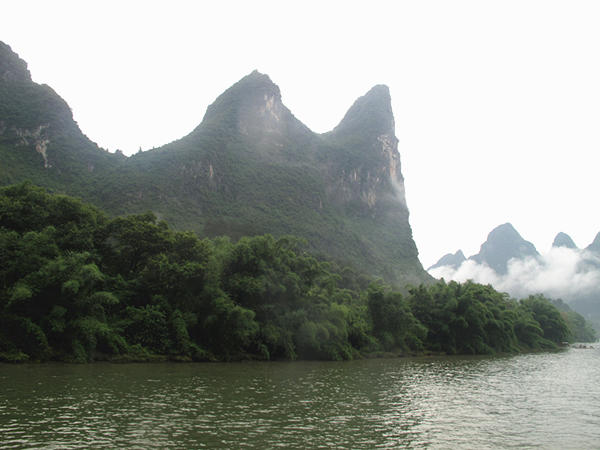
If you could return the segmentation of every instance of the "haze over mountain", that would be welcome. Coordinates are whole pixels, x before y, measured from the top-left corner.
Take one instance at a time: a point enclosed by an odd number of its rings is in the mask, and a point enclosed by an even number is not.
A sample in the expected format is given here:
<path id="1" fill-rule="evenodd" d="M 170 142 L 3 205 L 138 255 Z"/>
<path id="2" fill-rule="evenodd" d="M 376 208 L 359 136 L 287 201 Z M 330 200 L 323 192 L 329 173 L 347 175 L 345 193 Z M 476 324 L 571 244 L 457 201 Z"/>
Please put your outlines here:
<path id="1" fill-rule="evenodd" d="M 596 322 L 596 326 L 600 326 L 600 232 L 592 244 L 583 250 L 578 249 L 570 237 L 564 233 L 558 233 L 551 248 L 546 252 L 540 254 L 530 242 L 524 240 L 511 224 L 505 224 L 496 228 L 490 233 L 479 254 L 470 257 L 458 265 L 446 255 L 435 265 L 428 269 L 429 273 L 436 278 L 460 281 L 472 280 L 480 283 L 491 284 L 495 289 L 506 292 L 517 298 L 540 293 L 552 298 L 564 300 L 572 306 L 575 310 Z"/>
<path id="2" fill-rule="evenodd" d="M 277 236 L 291 234 L 306 238 L 315 252 L 400 285 L 428 281 L 429 277 L 420 264 L 409 222 L 389 91 L 385 85 L 376 86 L 355 102 L 337 127 L 329 133 L 315 134 L 299 121 L 282 102 L 279 88 L 264 74 L 253 72 L 228 89 L 209 106 L 201 123 L 188 135 L 163 147 L 140 153 L 128 158 L 102 150 L 85 136 L 74 121 L 69 107 L 49 86 L 34 84 L 24 62 L 5 44 L 0 43 L 0 159 L 0 185 L 28 180 L 57 191 L 79 196 L 114 214 L 138 213 L 150 210 L 176 228 L 193 230 L 204 236 L 226 235 L 235 239 L 241 236 L 271 233 Z"/>

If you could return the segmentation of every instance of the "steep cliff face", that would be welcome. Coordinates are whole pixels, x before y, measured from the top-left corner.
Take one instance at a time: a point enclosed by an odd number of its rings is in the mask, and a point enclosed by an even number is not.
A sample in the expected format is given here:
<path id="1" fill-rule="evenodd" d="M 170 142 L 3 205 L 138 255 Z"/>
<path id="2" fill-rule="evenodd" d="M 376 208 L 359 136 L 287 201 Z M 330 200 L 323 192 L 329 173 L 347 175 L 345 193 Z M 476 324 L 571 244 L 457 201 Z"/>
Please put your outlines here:
<path id="1" fill-rule="evenodd" d="M 353 104 L 337 127 L 322 136 L 326 146 L 321 155 L 327 169 L 327 198 L 342 208 L 346 216 L 352 219 L 358 229 L 370 230 L 362 237 L 378 249 L 372 259 L 382 259 L 383 274 L 400 271 L 411 272 L 409 261 L 418 261 L 418 253 L 412 237 L 398 147 L 389 89 L 383 85 L 377 85 Z M 413 283 L 425 280 L 414 276 L 409 281 Z M 396 262 L 395 269 L 389 262 Z"/>
<path id="2" fill-rule="evenodd" d="M 420 264 L 409 223 L 389 89 L 384 86 L 376 86 L 355 102 L 338 126 L 331 133 L 316 134 L 295 118 L 282 101 L 280 90 L 267 75 L 253 72 L 228 89 L 209 106 L 202 121 L 192 133 L 163 147 L 125 158 L 102 151 L 81 133 L 66 103 L 48 87 L 32 83 L 24 62 L 5 48 L 0 58 L 0 151 L 6 164 L 0 170 L 0 183 L 5 184 L 28 179 L 40 184 L 81 196 L 114 214 L 136 213 L 150 210 L 179 229 L 192 229 L 205 236 L 227 235 L 233 237 L 269 233 L 276 235 L 292 234 L 307 239 L 315 252 L 400 285 L 431 280 Z"/>
<path id="3" fill-rule="evenodd" d="M 406 204 L 404 193 L 404 182 L 400 168 L 400 158 L 398 150 L 398 140 L 395 136 L 395 129 L 389 90 L 386 86 L 378 85 L 354 103 L 338 126 L 331 132 L 324 135 L 325 140 L 338 149 L 330 161 L 331 175 L 336 181 L 331 190 L 331 194 L 343 201 L 361 200 L 372 213 L 379 199 L 385 199 L 385 195 L 393 195 L 402 204 Z"/>

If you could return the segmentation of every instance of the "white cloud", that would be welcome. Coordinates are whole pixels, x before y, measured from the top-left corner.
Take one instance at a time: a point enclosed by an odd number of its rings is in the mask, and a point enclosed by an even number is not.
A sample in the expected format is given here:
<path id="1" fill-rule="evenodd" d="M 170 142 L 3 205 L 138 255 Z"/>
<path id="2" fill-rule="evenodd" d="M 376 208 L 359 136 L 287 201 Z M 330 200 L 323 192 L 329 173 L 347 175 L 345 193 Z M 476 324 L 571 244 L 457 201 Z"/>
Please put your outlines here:
<path id="1" fill-rule="evenodd" d="M 508 262 L 507 275 L 499 275 L 488 266 L 468 259 L 456 270 L 448 266 L 433 269 L 429 272 L 433 277 L 462 282 L 469 280 L 484 284 L 491 284 L 497 290 L 508 293 L 515 298 L 522 298 L 532 294 L 541 293 L 551 298 L 560 298 L 568 302 L 591 297 L 596 293 L 600 294 L 600 257 L 588 251 L 564 248 L 554 248 L 539 257 L 530 257 L 523 259 L 513 259 Z"/>

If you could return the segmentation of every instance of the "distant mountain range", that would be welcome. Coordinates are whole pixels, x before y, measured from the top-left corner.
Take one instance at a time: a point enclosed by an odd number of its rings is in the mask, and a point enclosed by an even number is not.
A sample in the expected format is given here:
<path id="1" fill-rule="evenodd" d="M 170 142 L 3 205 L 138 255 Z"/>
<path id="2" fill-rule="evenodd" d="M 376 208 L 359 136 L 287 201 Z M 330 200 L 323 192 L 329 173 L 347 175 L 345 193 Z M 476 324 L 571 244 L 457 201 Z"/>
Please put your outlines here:
<path id="1" fill-rule="evenodd" d="M 208 237 L 223 235 L 236 239 L 242 236 L 270 233 L 276 236 L 292 234 L 306 239 L 314 252 L 400 286 L 430 281 L 431 277 L 421 267 L 409 223 L 389 89 L 382 85 L 376 86 L 356 101 L 336 128 L 325 134 L 314 133 L 298 120 L 282 102 L 279 88 L 264 74 L 253 72 L 228 89 L 209 106 L 201 123 L 188 135 L 165 146 L 128 157 L 101 149 L 81 132 L 67 104 L 48 86 L 34 83 L 25 63 L 5 44 L 0 44 L 0 185 L 29 181 L 56 191 L 78 196 L 115 215 L 150 211 L 176 228 L 191 230 Z"/>
<path id="2" fill-rule="evenodd" d="M 506 223 L 495 228 L 489 233 L 485 242 L 481 245 L 479 253 L 468 258 L 478 263 L 486 265 L 500 275 L 506 275 L 508 264 L 511 259 L 517 260 L 532 257 L 539 257 L 540 254 L 532 243 L 524 239 L 510 223 Z M 459 249 L 456 253 L 444 255 L 433 265 L 429 267 L 427 271 L 443 267 L 451 267 L 457 270 L 467 259 Z M 577 246 L 569 235 L 563 232 L 558 232 L 552 244 L 552 248 L 565 248 L 578 250 Z M 598 233 L 593 242 L 584 249 L 600 255 L 600 233 Z"/>
<path id="3" fill-rule="evenodd" d="M 530 256 L 538 256 L 539 254 L 532 243 L 525 240 L 520 235 L 510 223 L 506 223 L 493 229 L 489 234 L 486 241 L 482 244 L 479 253 L 468 258 L 478 263 L 485 264 L 500 274 L 506 274 L 508 261 L 513 258 L 524 258 Z M 457 269 L 466 259 L 460 249 L 457 253 L 444 255 L 437 263 L 427 269 L 430 270 L 440 267 L 447 266 L 451 266 Z"/>
<path id="4" fill-rule="evenodd" d="M 600 329 L 600 233 L 597 234 L 593 242 L 583 249 L 579 249 L 569 235 L 563 232 L 558 233 L 553 241 L 552 250 L 546 254 L 540 254 L 532 243 L 525 240 L 509 222 L 497 227 L 489 233 L 487 239 L 481 246 L 479 253 L 468 258 L 460 250 L 453 254 L 444 255 L 437 263 L 427 269 L 434 277 L 445 277 L 462 281 L 469 279 L 482 283 L 492 283 L 496 289 L 505 291 L 518 296 L 540 293 L 567 301 L 575 310 L 596 322 L 596 326 Z"/>

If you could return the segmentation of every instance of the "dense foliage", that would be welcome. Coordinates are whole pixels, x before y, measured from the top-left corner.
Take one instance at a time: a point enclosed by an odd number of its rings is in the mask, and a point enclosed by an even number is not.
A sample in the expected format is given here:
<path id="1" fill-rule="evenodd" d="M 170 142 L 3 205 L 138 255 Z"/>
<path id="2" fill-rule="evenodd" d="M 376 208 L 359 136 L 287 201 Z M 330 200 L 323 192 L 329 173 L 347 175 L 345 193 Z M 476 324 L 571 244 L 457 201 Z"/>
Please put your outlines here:
<path id="1" fill-rule="evenodd" d="M 93 207 L 71 197 L 50 194 L 28 183 L 0 189 L 0 360 L 148 360 L 158 357 L 187 360 L 276 359 L 350 359 L 365 353 L 387 351 L 404 354 L 428 351 L 452 353 L 489 353 L 551 348 L 570 337 L 566 322 L 556 308 L 541 296 L 516 302 L 486 286 L 471 283 L 459 284 L 452 282 L 414 288 L 405 296 L 350 270 L 316 258 L 307 252 L 305 242 L 293 237 L 274 238 L 268 235 L 242 238 L 235 243 L 226 238 L 200 239 L 190 232 L 174 232 L 150 213 L 111 219 Z"/>
<path id="2" fill-rule="evenodd" d="M 596 330 L 590 321 L 585 319 L 582 315 L 575 311 L 567 304 L 560 299 L 552 300 L 552 304 L 559 310 L 563 318 L 571 331 L 571 340 L 575 342 L 593 342 L 597 340 L 597 335 Z"/>

